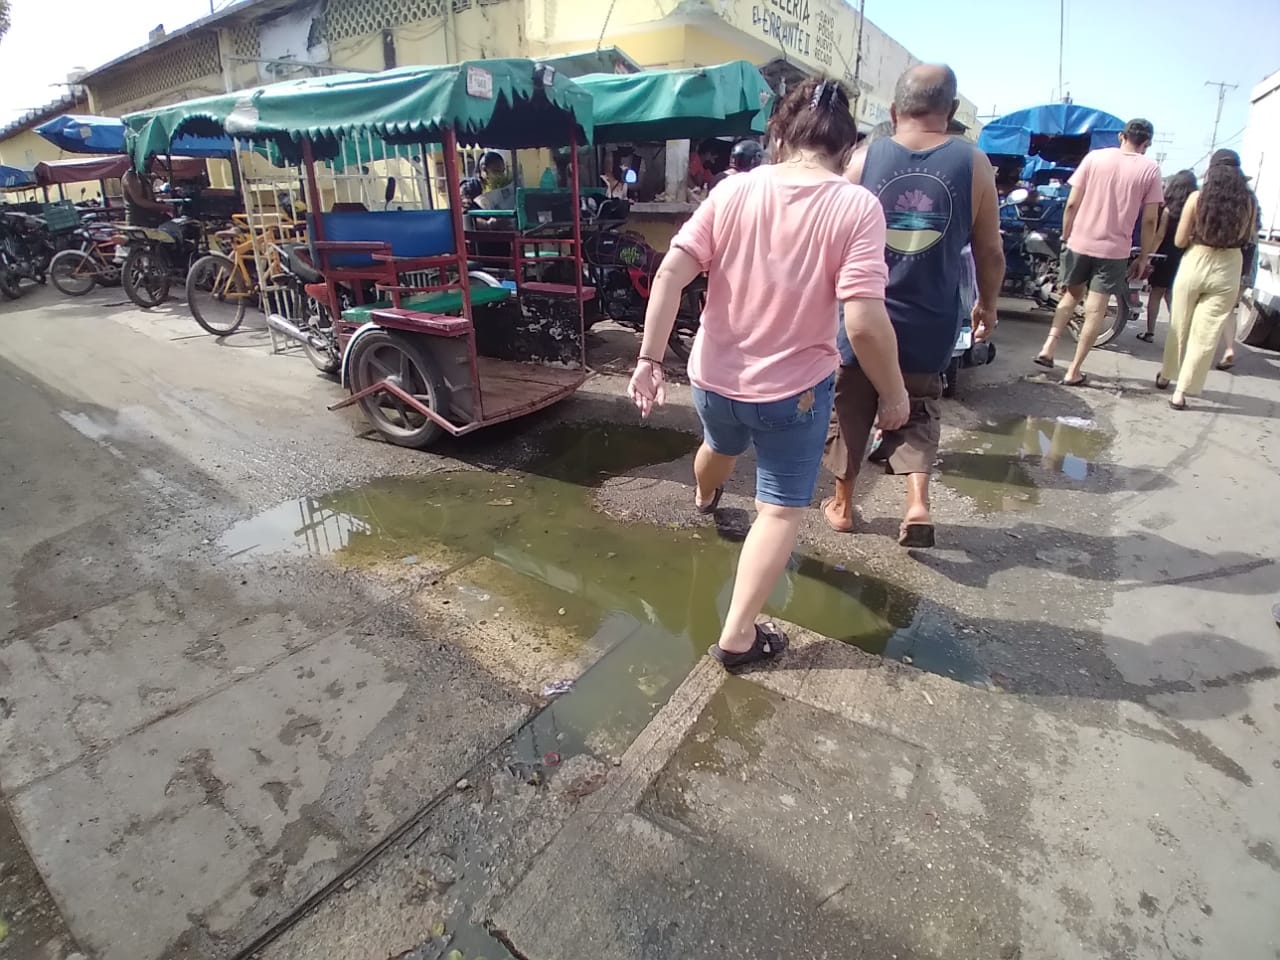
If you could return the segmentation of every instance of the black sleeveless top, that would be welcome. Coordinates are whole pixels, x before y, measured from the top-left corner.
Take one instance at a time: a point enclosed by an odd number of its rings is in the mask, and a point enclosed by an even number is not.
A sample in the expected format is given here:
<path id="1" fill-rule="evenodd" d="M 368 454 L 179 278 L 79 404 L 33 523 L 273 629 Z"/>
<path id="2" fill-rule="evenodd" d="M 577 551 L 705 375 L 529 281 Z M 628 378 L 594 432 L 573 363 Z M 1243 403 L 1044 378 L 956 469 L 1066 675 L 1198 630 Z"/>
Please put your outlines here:
<path id="1" fill-rule="evenodd" d="M 972 240 L 973 208 L 973 167 L 976 147 L 954 137 L 927 151 L 911 151 L 888 137 L 872 142 L 865 159 L 861 181 L 881 202 L 887 221 L 886 260 L 890 271 L 885 303 L 897 335 L 901 368 L 906 373 L 940 373 L 948 366 L 959 331 L 962 251 Z"/>

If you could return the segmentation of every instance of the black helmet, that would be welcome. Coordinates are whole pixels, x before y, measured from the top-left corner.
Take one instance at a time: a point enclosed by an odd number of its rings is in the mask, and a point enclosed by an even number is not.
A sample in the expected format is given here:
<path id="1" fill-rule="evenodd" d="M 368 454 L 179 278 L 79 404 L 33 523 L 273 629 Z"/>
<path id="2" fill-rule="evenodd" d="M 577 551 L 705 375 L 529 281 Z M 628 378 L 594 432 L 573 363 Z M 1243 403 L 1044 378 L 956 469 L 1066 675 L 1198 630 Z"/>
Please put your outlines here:
<path id="1" fill-rule="evenodd" d="M 731 164 L 735 169 L 743 171 L 751 170 L 764 162 L 765 154 L 764 148 L 757 142 L 753 140 L 743 140 L 734 145 L 731 154 Z"/>

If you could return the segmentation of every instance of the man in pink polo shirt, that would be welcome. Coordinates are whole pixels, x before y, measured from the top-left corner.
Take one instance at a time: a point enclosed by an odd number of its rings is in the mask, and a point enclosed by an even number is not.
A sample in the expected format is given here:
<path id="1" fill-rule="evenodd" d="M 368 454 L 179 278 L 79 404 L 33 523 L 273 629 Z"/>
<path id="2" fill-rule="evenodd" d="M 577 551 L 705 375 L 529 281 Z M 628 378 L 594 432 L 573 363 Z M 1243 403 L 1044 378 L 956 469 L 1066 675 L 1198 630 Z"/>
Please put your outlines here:
<path id="1" fill-rule="evenodd" d="M 1035 362 L 1042 367 L 1053 368 L 1056 342 L 1069 323 L 1080 300 L 1085 297 L 1085 320 L 1074 358 L 1063 379 L 1064 386 L 1080 386 L 1087 381 L 1081 367 L 1104 325 L 1110 296 L 1127 296 L 1127 279 L 1143 276 L 1155 247 L 1159 208 L 1164 198 L 1159 166 L 1145 155 L 1153 137 L 1153 125 L 1145 119 L 1131 120 L 1120 135 L 1120 147 L 1089 152 L 1069 181 L 1071 189 L 1064 212 L 1062 239 L 1064 244 L 1060 279 L 1066 290 L 1056 310 L 1051 331 Z M 1134 227 L 1140 214 L 1142 219 L 1140 256 L 1131 266 L 1128 262 Z"/>

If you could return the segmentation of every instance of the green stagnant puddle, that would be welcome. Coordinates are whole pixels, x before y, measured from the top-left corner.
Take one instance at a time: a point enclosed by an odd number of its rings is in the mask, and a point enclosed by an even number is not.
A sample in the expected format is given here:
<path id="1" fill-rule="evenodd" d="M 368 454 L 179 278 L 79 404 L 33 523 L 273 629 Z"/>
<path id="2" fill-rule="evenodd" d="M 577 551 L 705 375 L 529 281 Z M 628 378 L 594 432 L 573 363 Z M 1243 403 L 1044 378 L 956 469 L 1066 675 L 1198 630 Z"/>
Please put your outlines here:
<path id="1" fill-rule="evenodd" d="M 709 524 L 696 529 L 617 521 L 595 509 L 596 488 L 612 476 L 644 476 L 646 466 L 669 462 L 692 453 L 697 439 L 681 432 L 644 427 L 564 426 L 549 430 L 537 443 L 544 455 L 520 472 L 452 471 L 411 478 L 387 478 L 324 496 L 287 502 L 233 527 L 219 542 L 230 556 L 288 552 L 332 556 L 341 562 L 362 565 L 408 562 L 447 567 L 441 586 L 453 584 L 461 611 L 476 619 L 498 615 L 546 627 L 594 662 L 569 691 L 536 714 L 518 734 L 511 753 L 515 761 L 534 766 L 551 750 L 566 758 L 581 751 L 616 757 L 636 738 L 715 639 L 730 596 L 739 543 Z M 986 680 L 978 654 L 945 621 L 910 592 L 857 569 L 812 556 L 796 555 L 770 601 L 768 612 L 820 634 L 963 681 Z M 506 956 L 484 933 L 461 921 L 451 929 L 452 946 Z"/>
<path id="2" fill-rule="evenodd" d="M 1039 489 L 1054 482 L 1069 486 L 1086 484 L 1100 475 L 1100 461 L 1110 444 L 1110 436 L 1088 420 L 1066 417 L 1057 418 L 1017 417 L 988 423 L 978 430 L 965 433 L 939 458 L 938 481 L 977 503 L 986 512 L 1025 510 L 1039 503 Z"/>

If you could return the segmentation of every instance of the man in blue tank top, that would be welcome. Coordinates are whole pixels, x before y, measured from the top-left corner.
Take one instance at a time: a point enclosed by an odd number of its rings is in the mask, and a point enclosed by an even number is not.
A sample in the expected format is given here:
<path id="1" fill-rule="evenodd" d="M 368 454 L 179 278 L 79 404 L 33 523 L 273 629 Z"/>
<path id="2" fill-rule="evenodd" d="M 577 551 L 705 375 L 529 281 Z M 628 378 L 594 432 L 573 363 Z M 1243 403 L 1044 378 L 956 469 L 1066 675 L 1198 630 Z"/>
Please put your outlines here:
<path id="1" fill-rule="evenodd" d="M 959 103 L 955 73 L 945 65 L 919 65 L 908 70 L 898 81 L 891 111 L 895 135 L 879 138 L 854 154 L 846 175 L 878 196 L 887 219 L 886 257 L 890 274 L 885 301 L 897 336 L 901 369 L 911 400 L 911 416 L 905 427 L 884 433 L 876 455 L 889 473 L 907 476 L 906 506 L 898 541 L 909 548 L 934 545 L 928 485 L 940 437 L 942 374 L 948 365 L 960 330 L 963 249 L 970 245 L 977 271 L 978 301 L 971 311 L 975 341 L 988 339 L 997 324 L 996 307 L 1004 271 L 994 170 L 986 157 L 971 144 L 946 133 Z M 826 465 L 837 477 L 835 495 L 822 504 L 827 523 L 842 533 L 854 530 L 853 489 L 880 401 L 874 387 L 861 369 L 846 339 L 838 335 L 843 364 L 837 379 L 835 403 L 838 426 L 829 443 Z"/>

